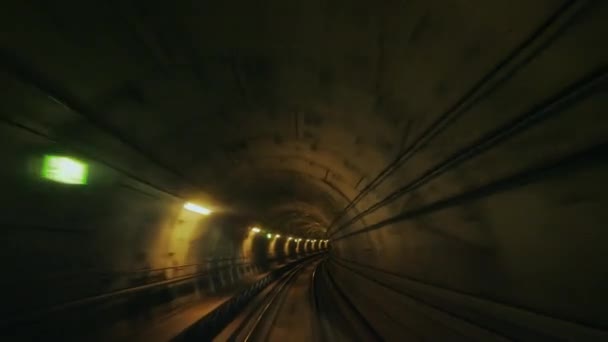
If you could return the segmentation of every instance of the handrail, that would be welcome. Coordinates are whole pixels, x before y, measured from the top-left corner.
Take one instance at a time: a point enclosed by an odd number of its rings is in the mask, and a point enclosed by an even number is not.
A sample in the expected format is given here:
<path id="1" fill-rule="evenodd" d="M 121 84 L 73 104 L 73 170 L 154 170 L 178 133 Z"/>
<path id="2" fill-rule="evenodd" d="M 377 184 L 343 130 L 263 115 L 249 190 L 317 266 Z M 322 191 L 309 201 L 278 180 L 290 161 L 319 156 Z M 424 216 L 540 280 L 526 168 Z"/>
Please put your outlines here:
<path id="1" fill-rule="evenodd" d="M 158 268 L 146 268 L 131 270 L 130 271 L 96 270 L 87 269 L 76 271 L 66 272 L 58 276 L 57 274 L 49 274 L 46 278 L 59 278 L 71 276 L 79 276 L 84 273 L 93 274 L 100 276 L 113 276 L 115 277 L 133 275 L 140 273 L 152 273 L 169 270 L 180 270 L 197 266 L 208 266 L 210 262 L 239 261 L 250 261 L 244 263 L 242 262 L 237 265 L 246 264 L 251 264 L 251 259 L 242 257 L 243 258 L 214 258 L 204 259 L 208 261 L 199 263 L 180 265 L 170 266 Z"/>
<path id="2" fill-rule="evenodd" d="M 171 266 L 164 267 L 158 268 L 153 268 L 155 269 L 149 268 L 140 269 L 129 271 L 113 271 L 109 274 L 131 274 L 147 272 L 154 272 L 173 269 L 182 269 L 197 266 L 205 266 L 209 264 L 209 262 L 218 262 L 231 261 L 250 260 L 250 258 L 208 258 L 205 262 L 190 264 Z"/>
<path id="3" fill-rule="evenodd" d="M 236 266 L 249 265 L 253 265 L 250 263 L 241 263 L 237 264 L 229 265 L 187 275 L 136 286 L 119 289 L 105 293 L 95 295 L 70 301 L 60 304 L 38 309 L 20 316 L 17 314 L 11 316 L 13 317 L 9 323 L 3 322 L 0 326 L 6 326 L 17 323 L 34 319 L 65 310 L 72 309 L 80 307 L 116 297 L 128 295 L 157 287 L 190 280 L 196 278 L 200 278 L 211 275 L 217 271 L 222 271 Z"/>

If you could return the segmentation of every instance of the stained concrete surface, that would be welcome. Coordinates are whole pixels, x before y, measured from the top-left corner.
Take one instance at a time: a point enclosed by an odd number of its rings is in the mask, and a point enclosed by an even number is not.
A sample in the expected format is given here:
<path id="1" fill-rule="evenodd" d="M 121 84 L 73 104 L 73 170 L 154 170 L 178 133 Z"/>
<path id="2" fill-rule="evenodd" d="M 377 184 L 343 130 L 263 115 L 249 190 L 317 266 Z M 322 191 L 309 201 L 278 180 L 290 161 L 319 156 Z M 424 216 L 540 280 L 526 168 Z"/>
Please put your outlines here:
<path id="1" fill-rule="evenodd" d="M 11 294 L 3 307 L 3 317 L 11 317 L 122 287 L 137 270 L 204 263 L 209 258 L 249 258 L 242 245 L 254 223 L 285 235 L 329 239 L 337 280 L 367 311 L 403 318 L 409 304 L 397 309 L 380 299 L 365 299 L 356 293 L 361 286 L 380 291 L 388 287 L 425 304 L 438 327 L 431 333 L 449 334 L 459 322 L 444 329 L 447 311 L 461 323 L 467 337 L 493 332 L 509 338 L 558 337 L 580 340 L 604 335 L 608 325 L 603 313 L 608 301 L 605 291 L 606 227 L 606 88 L 608 3 L 601 1 L 392 1 L 372 4 L 364 1 L 289 2 L 272 0 L 261 3 L 114 1 L 47 3 L 36 1 L 7 1 L 0 15 L 0 81 L 3 85 L 0 120 L 2 240 L 7 241 L 0 254 L 7 261 L 2 291 Z M 39 180 L 39 159 L 47 153 L 72 154 L 90 163 L 92 172 L 88 187 L 67 187 Z M 182 212 L 186 200 L 202 201 L 218 214 L 205 219 Z M 408 324 L 400 320 L 379 330 L 388 336 Z M 337 269 L 346 263 L 356 264 L 364 278 Z M 378 284 L 377 271 L 400 280 Z M 449 292 L 439 303 L 430 293 Z M 412 329 L 424 339 L 424 324 Z"/>

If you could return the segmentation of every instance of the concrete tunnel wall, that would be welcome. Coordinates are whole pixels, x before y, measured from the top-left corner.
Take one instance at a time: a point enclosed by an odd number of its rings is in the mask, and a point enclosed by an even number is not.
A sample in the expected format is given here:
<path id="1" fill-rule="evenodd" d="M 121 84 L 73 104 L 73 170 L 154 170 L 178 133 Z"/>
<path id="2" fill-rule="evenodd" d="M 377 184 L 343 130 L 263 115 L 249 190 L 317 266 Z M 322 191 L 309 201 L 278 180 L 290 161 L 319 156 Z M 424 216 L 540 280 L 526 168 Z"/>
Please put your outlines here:
<path id="1" fill-rule="evenodd" d="M 222 217 L 196 217 L 182 211 L 183 199 L 198 197 L 198 185 L 228 199 L 254 207 L 267 189 L 286 183 L 275 203 L 300 196 L 306 199 L 296 205 L 322 227 L 313 232 L 330 238 L 330 273 L 362 314 L 382 335 L 447 340 L 456 337 L 486 340 L 493 334 L 538 340 L 561 335 L 579 341 L 586 333 L 608 328 L 603 310 L 608 303 L 605 291 L 608 234 L 606 230 L 606 76 L 606 1 L 455 2 L 451 5 L 411 1 L 411 7 L 395 3 L 371 12 L 367 6 L 331 4 L 326 10 L 307 7 L 276 16 L 299 25 L 285 26 L 276 42 L 268 32 L 257 32 L 256 7 L 238 13 L 212 8 L 208 17 L 195 15 L 201 8 L 157 8 L 167 23 L 138 17 L 130 6 L 120 7 L 121 15 L 137 22 L 137 45 L 115 21 L 115 8 L 105 6 L 90 17 L 71 17 L 59 7 L 42 10 L 24 3 L 2 12 L 3 23 L 20 18 L 27 33 L 2 32 L 1 81 L 6 85 L 2 105 L 2 187 L 5 281 L 0 285 L 9 296 L 6 312 L 59 303 L 116 288 L 111 276 L 141 269 L 204 263 L 210 258 L 250 259 L 263 268 L 270 266 L 270 242 L 258 235 L 259 255 L 242 245 L 251 222 L 232 219 L 230 210 Z M 48 152 L 75 154 L 92 163 L 91 183 L 84 188 L 67 187 L 39 181 L 36 163 Z M 209 25 L 213 32 L 241 32 L 244 42 L 227 34 L 215 45 L 201 45 L 199 65 L 182 45 L 186 31 L 201 41 L 196 25 Z M 304 37 L 301 51 L 272 50 L 294 37 Z M 288 249 L 299 256 L 310 252 L 312 244 L 303 240 Z M 316 11 L 323 12 L 327 32 L 312 26 Z M 181 25 L 180 9 L 197 19 L 175 29 L 171 18 Z M 290 228 L 294 221 L 277 214 L 275 222 Z M 290 233 L 312 220 L 301 214 Z M 228 51 L 239 51 L 241 55 L 225 57 Z M 372 181 L 386 169 L 382 182 Z M 268 211 L 280 206 L 269 201 Z M 316 44 L 329 36 L 322 49 Z M 195 104 L 190 113 L 183 103 Z"/>
<path id="2" fill-rule="evenodd" d="M 3 301 L 1 316 L 7 322 L 24 317 L 28 317 L 30 313 L 49 309 L 96 296 L 200 273 L 211 273 L 196 283 L 186 281 L 186 296 L 175 292 L 164 304 L 175 306 L 194 299 L 195 292 L 201 291 L 210 295 L 225 288 L 238 285 L 241 277 L 267 270 L 271 263 L 284 263 L 286 259 L 299 257 L 294 245 L 287 250 L 285 238 L 268 240 L 265 235 L 251 233 L 249 222 L 229 213 L 215 213 L 207 217 L 184 209 L 184 199 L 163 190 L 175 185 L 170 183 L 150 185 L 139 180 L 121 167 L 111 167 L 86 153 L 74 153 L 70 147 L 3 121 L 0 125 L 0 135 L 3 139 L 0 149 L 5 167 L 0 169 L 3 239 L 6 243 L 0 255 L 6 261 L 3 280 L 0 285 L 2 293 L 9 294 Z M 89 165 L 88 184 L 84 186 L 56 183 L 43 179 L 40 174 L 43 156 L 52 153 L 76 156 Z M 149 174 L 153 174 L 153 166 L 142 164 Z M 150 296 L 148 305 L 155 309 L 154 297 Z M 50 319 L 50 315 L 41 315 L 42 319 Z M 54 315 L 63 315 L 61 310 Z"/>
<path id="3" fill-rule="evenodd" d="M 603 208 L 606 203 L 606 150 L 608 97 L 606 91 L 606 67 L 608 48 L 598 49 L 598 32 L 608 32 L 605 23 L 608 7 L 604 5 L 582 11 L 572 22 L 553 22 L 534 39 L 534 44 L 546 44 L 540 49 L 514 50 L 515 56 L 482 82 L 455 111 L 462 114 L 454 123 L 437 129 L 440 133 L 421 143 L 368 197 L 374 197 L 373 206 L 361 200 L 357 209 L 364 214 L 349 213 L 336 223 L 332 233 L 332 272 L 371 324 L 386 336 L 449 340 L 477 338 L 483 340 L 496 337 L 495 333 L 517 339 L 541 340 L 547 338 L 586 339 L 599 338 L 608 326 L 604 313 L 608 298 L 604 285 L 608 279 L 605 270 L 608 216 Z M 418 136 L 432 135 L 421 131 Z M 571 13 L 560 13 L 562 19 Z M 561 29 L 560 34 L 549 33 Z"/>

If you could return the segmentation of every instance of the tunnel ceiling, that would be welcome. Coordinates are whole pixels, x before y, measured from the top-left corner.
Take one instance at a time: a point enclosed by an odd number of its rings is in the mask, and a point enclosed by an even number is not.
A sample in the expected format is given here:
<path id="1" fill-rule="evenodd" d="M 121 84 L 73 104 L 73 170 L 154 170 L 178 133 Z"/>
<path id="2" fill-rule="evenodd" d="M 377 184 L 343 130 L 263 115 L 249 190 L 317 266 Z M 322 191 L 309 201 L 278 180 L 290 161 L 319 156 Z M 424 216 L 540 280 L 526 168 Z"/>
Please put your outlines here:
<path id="1" fill-rule="evenodd" d="M 563 1 L 455 1 L 392 1 L 373 3 L 366 1 L 275 1 L 178 1 L 174 2 L 76 1 L 58 3 L 40 1 L 20 2 L 3 11 L 3 22 L 17 22 L 12 31 L 1 32 L 3 72 L 41 89 L 53 98 L 25 99 L 38 105 L 34 110 L 44 112 L 47 105 L 57 101 L 82 110 L 80 115 L 122 141 L 133 146 L 159 164 L 176 173 L 233 210 L 244 211 L 268 225 L 292 233 L 321 234 L 334 217 L 431 122 L 454 103 Z M 37 116 L 57 134 L 69 136 L 79 134 L 80 121 L 51 113 Z M 24 71 L 11 75 L 13 69 Z"/>

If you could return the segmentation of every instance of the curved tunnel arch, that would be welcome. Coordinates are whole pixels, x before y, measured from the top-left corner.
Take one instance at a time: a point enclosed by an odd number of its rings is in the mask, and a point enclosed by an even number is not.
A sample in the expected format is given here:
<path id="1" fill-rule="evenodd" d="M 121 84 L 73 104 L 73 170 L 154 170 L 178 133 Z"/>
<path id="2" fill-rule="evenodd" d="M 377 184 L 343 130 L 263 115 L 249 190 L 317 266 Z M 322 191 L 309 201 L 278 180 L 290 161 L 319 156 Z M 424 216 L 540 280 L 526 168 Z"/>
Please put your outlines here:
<path id="1" fill-rule="evenodd" d="M 300 202 L 302 198 L 306 198 L 312 196 L 309 200 L 309 205 L 317 207 L 319 211 L 325 212 L 323 219 L 318 222 L 326 226 L 341 209 L 347 205 L 348 199 L 342 190 L 327 180 L 297 169 L 257 168 L 243 168 L 244 174 L 237 183 L 242 181 L 248 177 L 252 180 L 244 183 L 256 183 L 255 187 L 265 187 L 266 182 L 274 183 L 276 187 L 276 178 L 287 177 L 291 179 L 286 180 L 284 189 L 289 192 L 286 199 L 271 199 L 271 202 L 279 201 L 275 205 L 281 205 L 283 200 Z M 245 185 L 236 190 L 231 190 L 231 192 L 248 192 L 251 190 Z M 291 178 L 296 177 L 295 182 L 301 182 L 304 186 L 300 185 L 293 189 L 289 184 L 295 181 Z M 274 211 L 272 205 L 264 209 L 271 213 Z M 265 190 L 258 189 L 258 193 L 264 193 Z M 246 198 L 246 194 L 241 196 Z M 291 191 L 295 191 L 292 195 Z"/>
<path id="2" fill-rule="evenodd" d="M 0 20 L 16 28 L 0 33 L 0 79 L 5 85 L 1 125 L 3 231 L 8 242 L 2 256 L 11 261 L 6 274 L 20 274 L 2 285 L 8 294 L 5 316 L 118 290 L 147 281 L 164 281 L 210 271 L 214 290 L 234 283 L 252 268 L 271 269 L 274 256 L 281 262 L 320 246 L 321 238 L 331 238 L 329 269 L 339 287 L 386 336 L 393 337 L 410 319 L 420 323 L 411 335 L 434 339 L 441 333 L 482 334 L 490 330 L 516 340 L 564 334 L 574 340 L 608 328 L 602 314 L 608 302 L 603 288 L 606 235 L 606 82 L 607 55 L 604 40 L 608 7 L 604 2 L 546 0 L 513 4 L 509 1 L 456 1 L 448 5 L 422 1 L 372 5 L 356 2 L 294 5 L 272 0 L 262 6 L 240 1 L 238 12 L 219 3 L 123 4 L 73 4 L 74 8 L 24 2 L 9 5 L 0 15 Z M 40 180 L 40 158 L 56 151 L 77 156 L 90 165 L 90 179 L 86 186 L 66 186 Z M 187 200 L 213 209 L 211 217 L 199 217 L 182 209 Z M 424 329 L 423 311 L 450 328 Z M 255 225 L 279 239 L 250 232 Z M 292 235 L 304 241 L 285 240 Z"/>
<path id="3" fill-rule="evenodd" d="M 313 142 L 309 147 L 303 148 L 304 142 L 297 139 L 280 138 L 280 143 L 277 143 L 277 138 L 267 134 L 254 137 L 243 138 L 239 141 L 224 143 L 218 147 L 218 150 L 225 150 L 223 154 L 217 156 L 226 160 L 243 160 L 251 162 L 257 160 L 268 158 L 287 159 L 295 159 L 302 160 L 312 165 L 317 165 L 321 168 L 326 169 L 330 169 L 336 165 L 341 169 L 345 169 L 346 173 L 353 173 L 362 174 L 360 163 L 361 153 L 355 156 L 344 156 L 351 157 L 347 160 L 340 157 L 344 155 L 335 147 L 327 146 L 318 142 Z M 369 148 L 369 144 L 357 143 L 364 148 Z M 195 161 L 204 164 L 206 160 L 202 159 Z M 230 146 L 225 149 L 220 146 Z M 376 154 L 381 154 L 376 151 Z"/>

